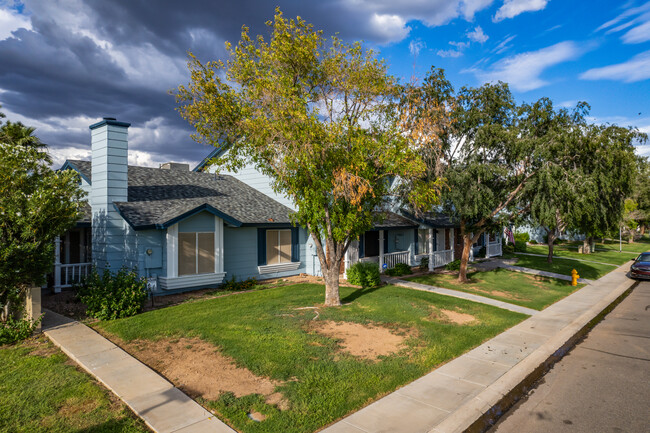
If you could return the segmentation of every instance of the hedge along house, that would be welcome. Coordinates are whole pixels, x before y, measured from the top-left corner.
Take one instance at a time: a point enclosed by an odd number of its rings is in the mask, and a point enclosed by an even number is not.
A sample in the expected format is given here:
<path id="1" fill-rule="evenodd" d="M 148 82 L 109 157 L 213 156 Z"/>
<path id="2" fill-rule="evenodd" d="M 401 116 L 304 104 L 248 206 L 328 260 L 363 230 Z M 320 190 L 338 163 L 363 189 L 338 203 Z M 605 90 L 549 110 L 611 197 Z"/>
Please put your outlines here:
<path id="1" fill-rule="evenodd" d="M 357 262 L 376 262 L 381 270 L 394 267 L 398 263 L 404 263 L 413 266 L 419 265 L 423 258 L 427 257 L 429 270 L 440 267 L 460 258 L 462 253 L 462 238 L 460 234 L 459 225 L 439 212 L 426 213 L 419 219 L 397 208 L 378 213 L 377 222 L 371 230 L 367 231 L 357 240 L 352 242 L 345 255 L 341 273 Z M 293 202 L 287 197 L 274 191 L 271 186 L 271 179 L 257 170 L 253 165 L 248 165 L 237 172 L 226 172 L 236 178 L 286 206 L 295 209 Z M 321 275 L 320 264 L 313 241 L 307 233 L 305 248 L 307 252 L 307 272 L 312 275 Z M 501 237 L 493 235 L 488 243 L 483 244 L 484 236 L 472 248 L 472 256 L 478 253 L 482 247 L 486 245 L 486 257 L 501 256 Z M 219 158 L 228 150 L 217 148 L 195 167 L 194 171 L 215 173 Z"/>
<path id="2" fill-rule="evenodd" d="M 85 242 L 90 244 L 90 249 L 67 233 L 63 238 L 72 240 L 67 247 L 71 252 L 85 248 L 88 252 L 82 259 L 78 253 L 55 257 L 55 292 L 74 283 L 94 265 L 101 272 L 107 269 L 116 270 L 125 266 L 150 279 L 153 291 L 158 294 L 217 286 L 227 278 L 269 278 L 293 275 L 306 271 L 307 265 L 305 245 L 307 236 L 305 230 L 291 226 L 291 209 L 231 176 L 190 171 L 187 164 L 166 163 L 160 168 L 128 166 L 128 124 L 110 117 L 90 126 L 92 152 L 91 161 L 67 160 L 61 169 L 73 169 L 80 174 L 82 186 L 88 193 L 88 215 L 82 223 L 87 224 Z M 79 256 L 79 263 L 70 263 Z"/>

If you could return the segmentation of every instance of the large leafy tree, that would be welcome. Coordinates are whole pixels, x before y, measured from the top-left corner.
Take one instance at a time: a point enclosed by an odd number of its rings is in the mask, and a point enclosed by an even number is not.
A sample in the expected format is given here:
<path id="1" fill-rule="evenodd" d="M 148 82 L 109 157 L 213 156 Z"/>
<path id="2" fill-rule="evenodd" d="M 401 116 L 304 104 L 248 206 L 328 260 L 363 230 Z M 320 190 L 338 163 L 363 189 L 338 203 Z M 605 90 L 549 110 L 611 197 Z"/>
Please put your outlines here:
<path id="1" fill-rule="evenodd" d="M 591 179 L 583 175 L 581 164 L 585 151 L 582 138 L 586 122 L 585 117 L 589 107 L 586 103 L 580 103 L 571 111 L 565 109 L 555 110 L 550 99 L 542 98 L 533 105 L 522 105 L 522 111 L 528 113 L 523 118 L 519 128 L 526 129 L 525 134 L 543 140 L 543 144 L 538 145 L 539 167 L 536 174 L 527 182 L 520 206 L 529 208 L 528 218 L 531 223 L 544 229 L 547 235 L 549 251 L 547 261 L 552 264 L 554 242 L 562 232 L 573 227 L 580 208 L 586 205 L 582 192 Z"/>
<path id="2" fill-rule="evenodd" d="M 243 28 L 240 41 L 234 48 L 227 44 L 230 56 L 226 64 L 220 61 L 202 63 L 192 55 L 189 63 L 191 82 L 186 86 L 180 86 L 176 93 L 181 115 L 197 129 L 194 137 L 197 141 L 229 149 L 218 164 L 233 171 L 249 163 L 271 178 L 273 189 L 290 197 L 296 205 L 295 223 L 307 227 L 315 243 L 326 285 L 325 306 L 340 305 L 338 285 L 341 261 L 351 242 L 372 226 L 376 211 L 383 206 L 393 177 L 407 178 L 420 175 L 425 170 L 415 148 L 417 144 L 400 127 L 408 124 L 409 111 L 399 112 L 399 96 L 403 89 L 387 72 L 386 65 L 358 43 L 348 44 L 335 37 L 328 39 L 301 19 L 285 19 L 277 8 L 274 20 L 267 23 L 271 33 L 269 40 L 261 36 L 252 38 L 247 27 Z"/>
<path id="3" fill-rule="evenodd" d="M 637 204 L 637 208 L 631 213 L 630 218 L 634 220 L 639 227 L 641 234 L 644 234 L 650 222 L 650 162 L 647 157 L 639 157 L 637 160 L 637 167 L 634 191 L 631 199 Z"/>
<path id="4" fill-rule="evenodd" d="M 0 305 L 2 309 L 1 318 L 6 321 L 13 307 L 19 308 L 26 288 L 30 285 L 41 283 L 44 274 L 50 272 L 52 267 L 55 237 L 74 225 L 78 217 L 80 202 L 84 193 L 79 189 L 77 175 L 71 172 L 55 172 L 50 168 L 51 162 L 45 147 L 33 133 L 34 129 L 26 127 L 20 123 L 7 122 L 0 125 Z"/>
<path id="5" fill-rule="evenodd" d="M 524 187 L 539 167 L 538 145 L 543 141 L 534 132 L 520 129 L 517 107 L 507 84 L 499 82 L 495 84 L 486 84 L 478 88 L 461 88 L 455 98 L 453 120 L 443 146 L 447 187 L 443 189 L 442 201 L 446 211 L 459 222 L 463 246 L 459 276 L 459 282 L 467 282 L 467 267 L 472 246 L 484 232 L 497 229 L 507 220 L 515 217 L 527 209 L 516 209 L 516 205 L 520 203 Z M 536 112 L 525 113 L 521 116 L 536 116 Z"/>
<path id="6" fill-rule="evenodd" d="M 617 231 L 621 223 L 624 210 L 625 199 L 631 195 L 634 186 L 636 171 L 635 143 L 645 140 L 646 136 L 634 128 L 626 128 L 614 125 L 587 125 L 584 129 L 581 140 L 583 140 L 581 157 L 578 163 L 583 181 L 579 192 L 582 197 L 581 205 L 577 209 L 574 229 L 585 234 L 584 252 L 590 252 L 591 241 L 594 236 L 602 236 L 611 231 Z"/>

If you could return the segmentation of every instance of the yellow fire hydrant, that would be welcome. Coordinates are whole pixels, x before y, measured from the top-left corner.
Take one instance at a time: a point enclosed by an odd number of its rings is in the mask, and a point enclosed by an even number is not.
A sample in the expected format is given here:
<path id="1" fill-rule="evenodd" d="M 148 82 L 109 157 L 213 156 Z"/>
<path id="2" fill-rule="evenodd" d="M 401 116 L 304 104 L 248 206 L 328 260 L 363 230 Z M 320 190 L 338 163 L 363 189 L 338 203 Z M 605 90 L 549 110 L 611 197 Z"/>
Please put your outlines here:
<path id="1" fill-rule="evenodd" d="M 571 273 L 572 279 L 571 284 L 572 286 L 576 286 L 577 285 L 577 281 L 580 277 L 576 269 L 573 269 Z"/>

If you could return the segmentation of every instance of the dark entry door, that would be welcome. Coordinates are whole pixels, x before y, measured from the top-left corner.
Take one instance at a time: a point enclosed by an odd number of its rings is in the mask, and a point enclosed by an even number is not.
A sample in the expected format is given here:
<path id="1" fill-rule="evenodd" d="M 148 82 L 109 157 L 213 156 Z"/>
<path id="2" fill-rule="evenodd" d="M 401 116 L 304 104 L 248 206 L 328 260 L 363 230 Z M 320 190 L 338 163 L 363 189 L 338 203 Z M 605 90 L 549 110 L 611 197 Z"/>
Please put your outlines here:
<path id="1" fill-rule="evenodd" d="M 364 256 L 367 257 L 379 256 L 379 231 L 370 231 L 365 233 L 364 240 Z"/>

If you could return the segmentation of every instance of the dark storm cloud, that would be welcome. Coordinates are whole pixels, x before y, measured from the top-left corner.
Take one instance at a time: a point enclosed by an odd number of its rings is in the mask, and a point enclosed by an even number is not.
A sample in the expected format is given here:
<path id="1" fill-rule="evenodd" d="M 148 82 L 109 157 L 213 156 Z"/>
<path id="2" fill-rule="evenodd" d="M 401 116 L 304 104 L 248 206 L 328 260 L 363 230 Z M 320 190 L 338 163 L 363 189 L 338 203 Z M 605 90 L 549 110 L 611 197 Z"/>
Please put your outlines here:
<path id="1" fill-rule="evenodd" d="M 156 154 L 157 158 L 200 160 L 209 150 L 191 141 L 189 125 L 175 111 L 175 100 L 167 91 L 187 82 L 188 77 L 185 65 L 187 51 L 192 51 L 204 61 L 225 57 L 224 41 L 238 42 L 242 25 L 250 26 L 252 34 L 269 34 L 264 23 L 273 17 L 275 7 L 278 3 L 287 17 L 300 16 L 327 34 L 339 33 L 343 38 L 379 43 L 400 40 L 408 34 L 407 19 L 419 18 L 432 24 L 458 15 L 458 4 L 444 0 L 398 2 L 383 0 L 336 1 L 332 2 L 245 0 L 241 1 L 177 0 L 152 1 L 148 0 L 85 1 L 77 0 L 41 1 L 25 1 L 25 11 L 31 18 L 32 30 L 20 29 L 10 38 L 0 41 L 0 102 L 4 110 L 48 126 L 40 129 L 40 137 L 54 149 L 69 146 L 88 147 L 88 127 L 65 128 L 66 119 L 79 118 L 97 119 L 109 115 L 132 123 L 134 127 L 154 129 L 159 133 L 151 134 L 144 130 L 137 131 L 131 149 Z"/>

